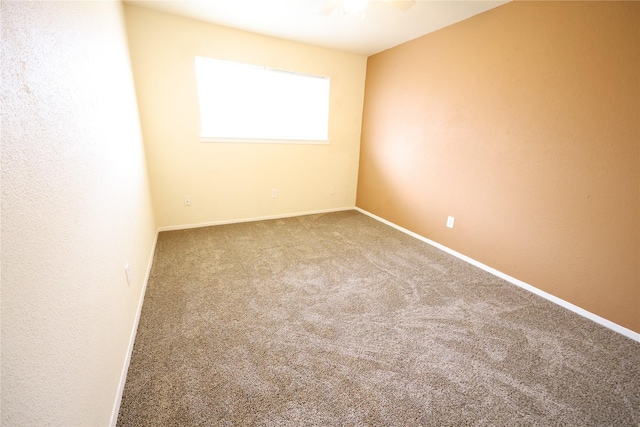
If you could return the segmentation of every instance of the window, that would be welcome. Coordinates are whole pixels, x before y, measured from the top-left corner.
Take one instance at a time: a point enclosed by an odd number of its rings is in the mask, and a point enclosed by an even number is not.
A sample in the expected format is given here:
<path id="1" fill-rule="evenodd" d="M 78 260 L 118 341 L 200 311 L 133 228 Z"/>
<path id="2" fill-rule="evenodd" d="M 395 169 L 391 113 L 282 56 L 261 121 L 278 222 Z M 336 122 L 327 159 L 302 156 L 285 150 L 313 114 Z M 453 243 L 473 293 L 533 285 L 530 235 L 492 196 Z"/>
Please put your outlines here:
<path id="1" fill-rule="evenodd" d="M 200 109 L 201 141 L 237 141 L 266 142 L 270 140 L 312 143 L 328 143 L 328 131 L 330 79 L 326 77 L 309 75 L 201 57 L 196 57 L 196 74 Z"/>

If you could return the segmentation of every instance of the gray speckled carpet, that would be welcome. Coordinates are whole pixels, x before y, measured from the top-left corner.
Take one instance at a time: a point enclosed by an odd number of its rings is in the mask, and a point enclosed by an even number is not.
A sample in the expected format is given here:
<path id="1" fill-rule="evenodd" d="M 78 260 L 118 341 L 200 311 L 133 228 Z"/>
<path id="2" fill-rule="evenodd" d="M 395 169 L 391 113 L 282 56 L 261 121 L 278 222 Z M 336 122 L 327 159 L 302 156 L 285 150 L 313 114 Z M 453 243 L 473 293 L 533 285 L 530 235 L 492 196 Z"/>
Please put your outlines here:
<path id="1" fill-rule="evenodd" d="M 160 233 L 118 420 L 119 426 L 176 426 L 199 425 L 230 426 L 409 426 L 512 425 L 633 426 L 640 425 L 640 344 L 617 334 L 353 210 L 344 212 Z"/>

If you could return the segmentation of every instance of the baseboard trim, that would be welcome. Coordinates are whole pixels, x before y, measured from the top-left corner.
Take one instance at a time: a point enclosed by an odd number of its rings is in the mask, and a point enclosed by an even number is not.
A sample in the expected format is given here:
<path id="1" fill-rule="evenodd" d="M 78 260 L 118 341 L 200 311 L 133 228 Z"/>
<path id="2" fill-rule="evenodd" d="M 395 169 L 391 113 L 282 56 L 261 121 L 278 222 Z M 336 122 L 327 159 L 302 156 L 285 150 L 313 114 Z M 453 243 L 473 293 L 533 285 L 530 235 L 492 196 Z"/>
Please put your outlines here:
<path id="1" fill-rule="evenodd" d="M 437 248 L 502 279 L 537 295 L 578 314 L 603 326 L 627 337 L 637 342 L 640 342 L 640 334 L 590 312 L 562 299 L 555 296 L 513 277 L 499 271 L 465 255 L 411 231 L 356 206 L 354 209 L 376 220 L 392 227 L 413 237 Z"/>
<path id="2" fill-rule="evenodd" d="M 291 213 L 271 215 L 257 217 L 237 219 L 216 221 L 203 223 L 189 224 L 173 226 L 159 227 L 158 232 L 167 231 L 182 230 L 187 229 L 205 227 L 230 224 L 268 220 L 294 217 L 299 216 L 345 211 L 354 209 L 353 205 L 348 207 L 332 208 L 328 209 Z"/>
<path id="3" fill-rule="evenodd" d="M 145 276 L 143 281 L 141 293 L 139 299 L 136 315 L 130 336 L 129 344 L 125 358 L 123 369 L 121 373 L 120 381 L 116 398 L 113 408 L 110 422 L 110 426 L 114 427 L 116 426 L 123 395 L 127 375 L 130 364 L 138 326 L 141 315 L 142 308 L 155 253 L 159 232 L 156 231 L 149 259 Z"/>

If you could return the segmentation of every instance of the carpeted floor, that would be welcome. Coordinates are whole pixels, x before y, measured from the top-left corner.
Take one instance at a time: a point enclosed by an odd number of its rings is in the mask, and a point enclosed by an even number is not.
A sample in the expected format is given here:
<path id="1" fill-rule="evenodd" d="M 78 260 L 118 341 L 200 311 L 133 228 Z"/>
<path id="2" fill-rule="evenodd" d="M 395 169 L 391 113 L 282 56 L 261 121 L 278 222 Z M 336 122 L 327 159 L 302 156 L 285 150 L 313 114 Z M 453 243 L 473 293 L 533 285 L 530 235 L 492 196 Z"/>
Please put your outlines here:
<path id="1" fill-rule="evenodd" d="M 118 426 L 406 426 L 517 425 L 564 426 L 640 426 L 640 344 L 617 334 L 355 211 L 160 233 L 118 420 Z"/>

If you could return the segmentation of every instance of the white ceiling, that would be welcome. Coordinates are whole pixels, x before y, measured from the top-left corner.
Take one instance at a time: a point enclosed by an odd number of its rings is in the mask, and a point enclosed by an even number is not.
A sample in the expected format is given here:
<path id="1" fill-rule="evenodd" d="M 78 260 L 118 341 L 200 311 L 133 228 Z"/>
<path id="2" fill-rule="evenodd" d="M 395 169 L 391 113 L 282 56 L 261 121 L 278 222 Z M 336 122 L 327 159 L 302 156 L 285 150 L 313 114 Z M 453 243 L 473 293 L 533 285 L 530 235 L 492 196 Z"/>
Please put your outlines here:
<path id="1" fill-rule="evenodd" d="M 345 14 L 341 7 L 337 7 L 327 17 L 318 13 L 328 0 L 125 0 L 125 3 L 132 4 L 233 28 L 368 56 L 437 30 L 508 2 L 509 0 L 494 1 L 476 0 L 448 0 L 444 1 L 418 0 L 408 11 L 402 11 L 383 0 L 370 0 L 362 18 L 363 14 Z"/>

